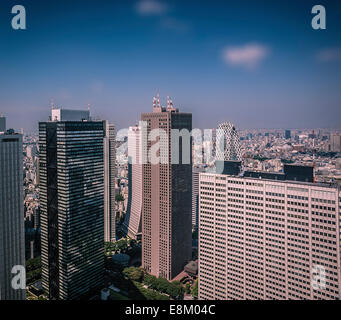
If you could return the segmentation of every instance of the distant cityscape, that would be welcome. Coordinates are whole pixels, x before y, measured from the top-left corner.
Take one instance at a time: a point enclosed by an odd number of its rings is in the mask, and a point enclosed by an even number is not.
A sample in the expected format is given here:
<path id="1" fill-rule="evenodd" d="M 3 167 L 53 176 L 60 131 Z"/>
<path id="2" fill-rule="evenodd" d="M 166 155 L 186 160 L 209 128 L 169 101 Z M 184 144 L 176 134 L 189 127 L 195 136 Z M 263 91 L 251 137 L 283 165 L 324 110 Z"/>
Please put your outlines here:
<path id="1" fill-rule="evenodd" d="M 172 130 L 192 132 L 192 114 L 181 112 L 168 96 L 166 106 L 162 106 L 158 94 L 153 100 L 152 111 L 141 114 L 141 122 L 128 128 L 123 139 L 118 139 L 114 124 L 104 120 L 93 120 L 89 110 L 73 110 L 52 106 L 50 118 L 38 124 L 39 132 L 31 134 L 6 128 L 6 116 L 0 115 L 0 191 L 1 201 L 0 292 L 0 300 L 170 300 L 287 299 L 341 299 L 340 247 L 341 175 L 341 130 L 315 129 L 279 129 L 239 130 L 227 119 L 211 130 L 212 136 L 199 144 L 182 136 L 180 145 L 175 145 Z M 26 269 L 26 282 L 24 288 L 12 288 L 12 267 L 22 264 Z M 152 131 L 159 130 L 166 134 L 151 138 Z M 147 155 L 152 151 L 156 152 L 157 162 Z M 177 149 L 179 161 L 175 164 L 172 157 Z M 191 156 L 189 161 L 184 161 L 187 150 Z"/>

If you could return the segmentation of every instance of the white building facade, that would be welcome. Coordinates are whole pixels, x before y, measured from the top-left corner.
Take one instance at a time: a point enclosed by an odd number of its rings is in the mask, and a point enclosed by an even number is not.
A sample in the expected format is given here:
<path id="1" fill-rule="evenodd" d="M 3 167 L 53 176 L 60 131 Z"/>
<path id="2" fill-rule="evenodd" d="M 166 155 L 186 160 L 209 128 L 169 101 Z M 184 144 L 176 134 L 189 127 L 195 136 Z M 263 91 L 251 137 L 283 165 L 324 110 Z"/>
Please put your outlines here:
<path id="1" fill-rule="evenodd" d="M 221 300 L 236 299 L 341 299 L 340 252 L 340 186 L 327 184 L 323 185 L 303 182 L 269 180 L 208 173 L 201 173 L 199 187 L 199 299 L 217 299 Z"/>

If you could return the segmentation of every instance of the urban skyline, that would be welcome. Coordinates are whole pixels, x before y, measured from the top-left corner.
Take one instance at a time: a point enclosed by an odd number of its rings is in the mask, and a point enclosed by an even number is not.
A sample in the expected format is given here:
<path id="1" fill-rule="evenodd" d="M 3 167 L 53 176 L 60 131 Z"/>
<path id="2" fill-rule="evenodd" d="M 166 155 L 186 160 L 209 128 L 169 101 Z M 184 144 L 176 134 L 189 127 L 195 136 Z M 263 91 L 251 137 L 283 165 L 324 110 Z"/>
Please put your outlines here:
<path id="1" fill-rule="evenodd" d="M 258 186 L 261 177 L 264 181 L 269 180 L 270 186 L 279 180 L 286 184 L 292 181 L 301 185 L 300 187 L 291 186 L 289 190 L 300 189 L 303 193 L 305 182 L 312 187 L 310 193 L 317 192 L 316 197 L 312 201 L 324 201 L 316 188 L 323 185 L 323 189 L 334 184 L 334 178 L 328 178 L 320 169 L 322 159 L 336 156 L 335 169 L 341 168 L 341 164 L 337 157 L 337 152 L 341 152 L 341 134 L 331 133 L 327 137 L 323 131 L 309 131 L 306 136 L 303 131 L 282 130 L 275 132 L 252 133 L 240 131 L 240 137 L 233 123 L 227 122 L 217 123 L 217 129 L 212 132 L 212 140 L 203 140 L 201 145 L 196 145 L 193 140 L 188 146 L 185 136 L 179 145 L 174 144 L 172 131 L 186 128 L 191 131 L 191 114 L 179 113 L 178 108 L 174 107 L 172 100 L 168 97 L 166 108 L 161 105 L 159 95 L 153 98 L 153 112 L 142 114 L 140 126 L 130 127 L 127 136 L 128 146 L 126 162 L 116 159 L 116 155 L 122 157 L 122 152 L 117 152 L 121 148 L 123 140 L 119 145 L 115 140 L 114 126 L 101 119 L 95 120 L 91 119 L 89 110 L 52 109 L 49 121 L 44 123 L 40 123 L 39 145 L 31 142 L 26 146 L 26 157 L 38 166 L 34 175 L 28 175 L 29 179 L 35 184 L 39 183 L 40 191 L 40 211 L 33 210 L 33 221 L 35 227 L 41 224 L 42 268 L 43 287 L 49 299 L 73 299 L 81 297 L 103 286 L 103 282 L 100 278 L 91 285 L 88 281 L 89 272 L 101 273 L 99 260 L 89 268 L 84 263 L 85 254 L 90 260 L 89 249 L 95 246 L 94 238 L 85 244 L 88 238 L 85 233 L 77 234 L 81 227 L 90 230 L 84 223 L 92 218 L 88 215 L 76 217 L 78 212 L 86 212 L 90 214 L 91 208 L 82 206 L 82 202 L 90 204 L 91 188 L 95 187 L 98 206 L 92 208 L 103 217 L 102 223 L 97 224 L 94 219 L 91 224 L 93 231 L 97 230 L 97 236 L 102 237 L 103 244 L 107 233 L 108 226 L 113 223 L 115 238 L 107 238 L 105 242 L 115 244 L 117 239 L 123 239 L 121 235 L 127 235 L 142 243 L 142 268 L 156 277 L 164 277 L 169 280 L 179 279 L 196 273 L 193 268 L 195 262 L 191 261 L 191 257 L 183 255 L 178 262 L 171 262 L 180 252 L 180 248 L 186 249 L 185 239 L 179 241 L 182 235 L 191 235 L 185 228 L 199 235 L 198 244 L 188 239 L 189 246 L 198 246 L 199 267 L 198 274 L 203 280 L 199 284 L 199 299 L 212 298 L 216 299 L 235 298 L 247 299 L 258 298 L 299 298 L 333 298 L 338 297 L 338 291 L 333 291 L 326 294 L 317 295 L 308 289 L 309 281 L 305 280 L 305 290 L 294 293 L 286 288 L 285 294 L 279 287 L 288 285 L 283 279 L 275 285 L 279 288 L 274 291 L 261 291 L 261 282 L 255 291 L 234 292 L 227 284 L 225 295 L 221 292 L 211 291 L 206 292 L 205 271 L 205 263 L 199 261 L 206 261 L 207 254 L 202 255 L 201 246 L 206 243 L 207 237 L 206 232 L 209 226 L 211 238 L 215 234 L 221 242 L 222 237 L 218 235 L 220 228 L 215 232 L 215 224 L 208 226 L 206 217 L 208 208 L 220 217 L 222 213 L 223 201 L 220 194 L 215 195 L 216 200 L 206 197 L 207 192 L 202 192 L 201 181 L 205 181 L 206 177 L 216 177 L 221 180 L 226 180 L 226 177 L 243 176 L 239 182 L 229 178 L 229 183 L 246 184 Z M 265 142 L 264 150 L 279 143 L 285 151 L 281 157 L 289 151 L 291 155 L 289 160 L 274 157 L 269 163 L 273 160 L 274 167 L 263 166 L 267 160 L 261 160 L 262 168 L 250 167 L 252 159 L 247 155 L 249 142 L 256 142 L 259 138 Z M 183 162 L 186 149 L 194 144 L 190 154 L 193 159 L 201 153 L 205 154 L 204 150 L 208 148 L 210 154 L 216 162 L 210 163 L 211 157 L 205 158 L 204 166 L 197 167 L 191 163 Z M 141 236 L 129 233 L 129 206 L 137 209 L 134 213 L 135 224 L 140 218 L 142 222 Z M 242 195 L 232 194 L 239 199 L 234 199 L 228 190 L 238 191 L 235 187 L 226 185 L 226 201 L 231 203 L 228 215 L 235 216 L 236 206 L 235 202 L 240 202 Z M 107 211 L 111 206 L 115 211 L 120 207 L 117 195 L 123 194 L 125 218 L 123 223 L 116 224 L 118 213 L 114 213 L 115 219 Z M 75 249 L 70 241 L 74 237 L 77 245 L 79 235 L 82 239 L 84 248 L 79 247 L 75 252 L 74 261 L 72 261 L 70 254 L 65 255 L 65 245 Z M 247 215 L 254 216 L 253 209 L 259 215 L 259 204 L 253 200 L 258 200 L 258 196 L 250 195 L 245 203 L 252 204 L 245 217 L 250 220 Z M 96 162 L 96 172 L 92 178 L 87 173 L 92 167 L 84 166 L 83 160 L 91 158 L 101 160 L 101 162 Z M 39 247 L 35 242 L 40 240 L 30 240 L 29 251 L 32 258 L 37 254 L 34 248 Z M 168 232 L 172 240 L 158 243 L 155 237 L 159 233 L 161 241 Z M 173 156 L 179 147 L 178 157 L 180 164 L 173 163 Z M 310 156 L 294 161 L 290 160 L 301 153 Z M 150 152 L 153 148 L 157 151 L 157 162 L 150 156 Z M 61 267 L 65 265 L 73 265 L 77 271 L 74 275 L 72 269 Z M 126 182 L 128 182 L 129 189 L 127 195 L 131 197 L 130 201 L 125 195 Z M 187 178 L 183 178 L 187 166 L 191 169 Z M 337 171 L 332 171 L 336 180 L 340 181 L 341 175 L 337 175 Z M 54 182 L 63 180 L 68 183 L 57 186 Z M 260 274 L 261 279 L 271 279 L 270 275 Z M 91 147 L 92 140 L 102 147 L 96 148 Z M 82 172 L 81 167 L 75 167 L 76 161 L 82 165 L 86 171 Z M 218 193 L 224 190 L 218 181 L 217 188 Z M 159 135 L 153 137 L 153 129 L 159 130 Z M 301 207 L 288 209 L 288 210 L 301 212 Z M 112 256 L 122 260 L 124 255 L 117 254 Z M 189 219 L 184 219 L 185 209 L 188 205 L 187 215 Z M 280 200 L 267 198 L 267 201 L 279 202 Z M 337 198 L 339 191 L 339 187 L 334 188 Z M 185 193 L 181 192 L 181 198 L 179 192 L 187 190 L 188 196 L 184 197 Z M 338 212 L 338 204 L 333 200 L 336 206 L 333 210 Z M 328 254 L 334 256 L 334 246 Z M 311 255 L 311 250 L 306 248 L 306 255 Z M 142 200 L 135 196 L 142 192 Z M 276 227 L 276 231 L 280 234 L 284 231 Z M 135 179 L 129 178 L 135 170 Z M 72 277 L 78 278 L 81 282 L 73 281 Z M 61 265 L 56 264 L 53 259 L 59 260 Z M 320 267 L 323 263 L 322 258 L 318 261 Z M 39 162 L 33 159 L 39 154 Z M 294 222 L 300 228 L 301 221 Z M 314 186 L 315 177 L 318 177 L 318 182 Z M 283 162 L 282 166 L 277 164 L 277 160 Z M 82 285 L 86 276 L 87 285 Z M 24 143 L 29 137 L 25 133 Z M 60 193 L 58 203 L 55 196 Z M 285 163 L 293 163 L 292 168 Z M 209 207 L 207 200 L 213 201 Z M 140 227 L 134 226 L 136 233 Z M 211 250 L 216 250 L 215 246 L 210 246 Z M 218 278 L 217 286 L 222 285 Z M 227 234 L 227 240 L 233 235 Z M 333 260 L 339 269 L 337 260 Z M 168 132 L 168 137 L 161 133 Z M 85 149 L 80 144 L 88 145 Z M 103 184 L 93 183 L 97 180 Z M 262 191 L 251 191 L 257 194 Z M 235 226 L 229 225 L 232 231 Z M 91 138 L 92 133 L 97 140 Z M 255 184 L 252 179 L 259 180 Z M 139 217 L 139 207 L 142 209 Z M 321 225 L 316 228 L 326 228 Z M 127 169 L 128 174 L 122 172 Z M 283 210 L 275 204 L 277 209 Z M 27 222 L 25 217 L 25 231 Z M 284 257 L 277 257 L 280 261 Z M 209 286 L 216 282 L 209 282 Z M 215 201 L 220 202 L 214 206 Z M 297 226 L 292 226 L 296 231 Z M 70 133 L 62 133 L 66 130 Z M 299 154 L 295 154 L 297 148 Z M 138 160 L 142 157 L 142 163 Z M 188 188 L 184 186 L 186 181 Z M 293 214 L 286 212 L 288 216 Z M 303 277 L 307 280 L 307 274 Z M 234 222 L 240 224 L 239 220 Z M 250 286 L 247 281 L 245 285 Z M 169 178 L 166 177 L 172 172 Z M 253 161 L 257 161 L 255 156 Z M 204 185 L 203 189 L 208 189 Z M 44 204 L 48 200 L 48 205 Z M 274 220 L 278 219 L 274 215 Z M 271 234 L 276 238 L 276 234 Z M 58 249 L 62 242 L 62 247 Z M 83 255 L 81 250 L 85 250 Z M 97 259 L 101 259 L 98 254 Z M 246 262 L 250 259 L 246 257 Z M 301 204 L 292 203 L 300 206 Z M 182 202 L 180 206 L 180 197 Z M 170 208 L 175 205 L 174 209 Z M 337 273 L 337 277 L 341 276 Z"/>
<path id="2" fill-rule="evenodd" d="M 7 114 L 9 127 L 23 128 L 27 131 L 37 131 L 36 120 L 43 121 L 48 117 L 51 98 L 58 107 L 71 108 L 91 105 L 94 116 L 117 122 L 117 129 L 132 125 L 131 116 L 135 121 L 149 103 L 149 97 L 159 91 L 162 96 L 169 95 L 176 97 L 175 103 L 185 111 L 193 113 L 193 127 L 214 128 L 221 115 L 233 122 L 239 128 L 338 128 L 341 115 L 339 106 L 340 96 L 341 45 L 340 22 L 338 15 L 341 10 L 339 1 L 320 1 L 325 5 L 327 14 L 327 29 L 315 31 L 311 26 L 313 1 L 308 0 L 293 4 L 289 1 L 261 1 L 262 5 L 246 0 L 228 3 L 216 0 L 214 4 L 189 0 L 185 2 L 160 0 L 112 1 L 103 0 L 98 2 L 84 1 L 80 7 L 73 1 L 25 1 L 27 8 L 27 29 L 23 31 L 13 31 L 5 18 L 0 20 L 0 35 L 6 50 L 0 50 L 1 69 L 0 80 L 3 84 L 0 90 L 2 98 L 0 111 Z M 1 12 L 10 12 L 11 1 L 1 1 Z"/>
<path id="3" fill-rule="evenodd" d="M 109 307 L 119 318 L 136 313 L 134 303 L 166 300 L 182 312 L 188 307 L 215 307 L 216 300 L 341 300 L 341 40 L 341 2 L 322 0 L 319 6 L 312 0 L 303 0 L 297 3 L 287 0 L 196 1 L 160 0 L 95 0 L 23 1 L 20 6 L 6 1 L 0 2 L 0 18 L 4 9 L 9 17 L 0 20 L 0 35 L 7 50 L 0 50 L 0 154 L 0 300 L 46 300 L 119 301 L 117 309 Z"/>

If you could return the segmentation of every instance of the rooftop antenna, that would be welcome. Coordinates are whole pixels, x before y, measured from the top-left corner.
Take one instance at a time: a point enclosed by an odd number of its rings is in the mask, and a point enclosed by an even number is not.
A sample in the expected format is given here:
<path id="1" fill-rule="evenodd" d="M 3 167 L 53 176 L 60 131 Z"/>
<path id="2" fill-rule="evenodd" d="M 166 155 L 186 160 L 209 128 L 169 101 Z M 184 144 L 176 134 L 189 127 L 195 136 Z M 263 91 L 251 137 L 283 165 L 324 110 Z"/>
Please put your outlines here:
<path id="1" fill-rule="evenodd" d="M 157 95 L 157 106 L 160 107 L 161 107 L 160 102 L 160 97 L 158 92 Z"/>
<path id="2" fill-rule="evenodd" d="M 172 108 L 173 107 L 173 103 L 170 97 L 168 95 L 167 97 L 167 106 L 168 108 Z"/>
<path id="3" fill-rule="evenodd" d="M 153 100 L 153 108 L 157 107 L 156 106 L 156 98 L 154 95 Z"/>
<path id="4" fill-rule="evenodd" d="M 54 101 L 52 98 L 50 102 L 51 108 L 52 111 L 54 108 Z"/>

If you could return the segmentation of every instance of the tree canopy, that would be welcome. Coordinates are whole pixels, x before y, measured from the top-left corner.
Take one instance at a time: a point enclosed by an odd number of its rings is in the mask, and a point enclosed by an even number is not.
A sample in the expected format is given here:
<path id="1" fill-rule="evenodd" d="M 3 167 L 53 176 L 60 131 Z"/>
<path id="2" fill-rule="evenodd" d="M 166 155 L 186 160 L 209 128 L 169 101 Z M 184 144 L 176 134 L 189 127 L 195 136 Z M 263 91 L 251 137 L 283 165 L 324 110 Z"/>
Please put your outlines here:
<path id="1" fill-rule="evenodd" d="M 115 200 L 118 202 L 124 201 L 124 197 L 120 194 L 118 194 L 115 196 Z"/>

